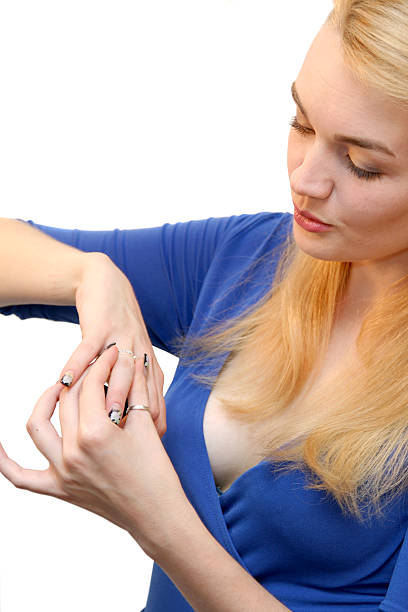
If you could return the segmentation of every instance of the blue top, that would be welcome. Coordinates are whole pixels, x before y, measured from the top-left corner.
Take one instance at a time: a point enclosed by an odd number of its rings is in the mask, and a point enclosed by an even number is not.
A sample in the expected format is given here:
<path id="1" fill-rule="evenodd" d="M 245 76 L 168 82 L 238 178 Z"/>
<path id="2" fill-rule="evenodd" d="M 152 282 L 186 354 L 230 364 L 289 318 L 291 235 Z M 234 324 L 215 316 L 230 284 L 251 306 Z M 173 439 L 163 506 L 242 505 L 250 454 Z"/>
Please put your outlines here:
<path id="1" fill-rule="evenodd" d="M 203 414 L 210 390 L 199 385 L 188 374 L 207 364 L 186 367 L 179 362 L 173 381 L 166 394 L 167 428 L 163 443 L 178 474 L 185 492 L 203 522 L 224 548 L 273 595 L 290 609 L 297 612 L 348 612 L 351 605 L 360 611 L 408 612 L 408 495 L 402 496 L 387 508 L 385 518 L 361 522 L 349 515 L 344 516 L 332 495 L 304 488 L 307 477 L 301 470 L 277 475 L 272 463 L 264 460 L 244 473 L 221 495 L 217 492 L 203 435 Z M 193 334 L 228 316 L 237 314 L 264 295 L 272 280 L 282 243 L 292 228 L 292 216 L 288 214 L 263 213 L 202 220 L 137 230 L 87 231 L 60 229 L 30 223 L 55 238 L 85 251 L 103 251 L 123 270 L 134 288 L 153 345 L 175 354 L 174 339 L 179 334 Z M 160 567 L 155 562 L 145 612 L 183 612 L 193 610 Z M 21 305 L 0 308 L 2 314 L 16 314 L 19 318 L 40 317 L 55 320 L 78 322 L 76 307 L 40 305 Z M 213 365 L 218 373 L 226 358 L 224 353 Z"/>

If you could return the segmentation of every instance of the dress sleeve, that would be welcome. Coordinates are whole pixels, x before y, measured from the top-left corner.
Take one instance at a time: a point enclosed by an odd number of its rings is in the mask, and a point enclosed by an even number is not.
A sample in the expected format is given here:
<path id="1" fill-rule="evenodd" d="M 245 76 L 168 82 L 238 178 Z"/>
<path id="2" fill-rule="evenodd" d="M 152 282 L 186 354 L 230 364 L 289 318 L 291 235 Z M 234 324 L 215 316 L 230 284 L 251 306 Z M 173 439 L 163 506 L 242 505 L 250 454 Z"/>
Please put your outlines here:
<path id="1" fill-rule="evenodd" d="M 379 606 L 379 610 L 386 612 L 408 612 L 408 528 L 394 568 L 394 569 L 385 598 Z"/>
<path id="2" fill-rule="evenodd" d="M 187 333 L 204 280 L 217 251 L 246 220 L 257 215 L 239 215 L 230 217 L 211 218 L 171 224 L 150 228 L 97 231 L 58 228 L 37 224 L 30 220 L 26 222 L 56 239 L 86 252 L 105 252 L 124 273 L 130 281 L 139 304 L 152 344 L 172 354 L 178 354 L 174 341 Z M 0 307 L 0 313 L 5 315 L 16 314 L 20 319 L 37 318 L 78 323 L 78 314 L 75 306 L 65 306 L 33 304 Z"/>

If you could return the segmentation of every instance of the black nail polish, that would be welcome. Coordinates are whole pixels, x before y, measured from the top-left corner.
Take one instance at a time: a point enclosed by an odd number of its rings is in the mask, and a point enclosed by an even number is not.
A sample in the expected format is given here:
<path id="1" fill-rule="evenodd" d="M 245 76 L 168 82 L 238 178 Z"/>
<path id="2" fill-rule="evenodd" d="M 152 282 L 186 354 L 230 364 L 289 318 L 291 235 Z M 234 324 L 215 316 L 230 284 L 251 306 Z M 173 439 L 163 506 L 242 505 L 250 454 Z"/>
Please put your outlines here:
<path id="1" fill-rule="evenodd" d="M 104 351 L 107 350 L 113 346 L 116 345 L 116 342 L 113 342 L 107 346 L 103 349 Z"/>

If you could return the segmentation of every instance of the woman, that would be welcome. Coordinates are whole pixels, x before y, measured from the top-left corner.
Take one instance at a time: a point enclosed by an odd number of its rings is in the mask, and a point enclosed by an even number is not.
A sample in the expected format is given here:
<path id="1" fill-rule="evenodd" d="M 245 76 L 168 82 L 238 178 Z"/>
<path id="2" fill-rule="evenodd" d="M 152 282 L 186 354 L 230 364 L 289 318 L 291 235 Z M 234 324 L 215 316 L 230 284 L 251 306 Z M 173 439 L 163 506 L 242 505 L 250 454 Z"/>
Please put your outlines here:
<path id="1" fill-rule="evenodd" d="M 28 424 L 29 434 L 51 465 L 45 472 L 23 470 L 1 451 L 0 469 L 16 486 L 60 498 L 93 511 L 127 530 L 155 562 L 146 611 L 319 610 L 408 610 L 407 412 L 406 355 L 408 244 L 408 156 L 406 132 L 408 123 L 408 7 L 400 0 L 335 0 L 334 10 L 315 39 L 291 90 L 297 106 L 288 145 L 288 167 L 295 215 L 259 213 L 122 232 L 78 232 L 38 226 L 42 232 L 14 220 L 2 220 L 3 238 L 22 252 L 18 276 L 15 267 L 3 287 L 3 313 L 77 321 L 76 306 L 84 340 L 67 363 L 60 382 L 46 391 L 37 403 Z M 162 378 L 148 340 L 181 358 L 166 400 L 168 422 L 160 393 Z M 62 439 L 49 422 L 59 399 Z M 35 278 L 23 275 L 27 258 L 35 258 Z M 104 381 L 110 381 L 105 402 Z M 125 398 L 132 409 L 125 415 Z"/>

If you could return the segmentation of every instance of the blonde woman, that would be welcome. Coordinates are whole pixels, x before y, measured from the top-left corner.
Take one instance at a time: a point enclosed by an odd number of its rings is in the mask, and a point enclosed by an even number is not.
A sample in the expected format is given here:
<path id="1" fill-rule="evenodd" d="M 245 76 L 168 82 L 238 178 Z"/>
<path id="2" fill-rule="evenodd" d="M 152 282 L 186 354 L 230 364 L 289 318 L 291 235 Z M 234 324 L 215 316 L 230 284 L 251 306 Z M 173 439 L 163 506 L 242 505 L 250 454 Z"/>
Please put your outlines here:
<path id="1" fill-rule="evenodd" d="M 0 470 L 14 485 L 83 506 L 127 530 L 155 562 L 146 612 L 292 610 L 297 612 L 359 610 L 408 611 L 408 200 L 408 6 L 404 0 L 335 0 L 334 10 L 315 38 L 292 88 L 296 109 L 288 144 L 288 168 L 295 215 L 264 213 L 203 220 L 147 229 L 106 232 L 73 231 L 2 219 L 2 313 L 79 322 L 84 339 L 61 373 L 61 381 L 42 394 L 27 425 L 30 435 L 51 466 L 43 472 L 22 469 L 1 450 Z M 161 393 L 163 379 L 149 342 L 181 357 L 164 405 Z M 59 400 L 62 439 L 49 420 Z M 110 383 L 105 400 L 104 382 Z"/>

